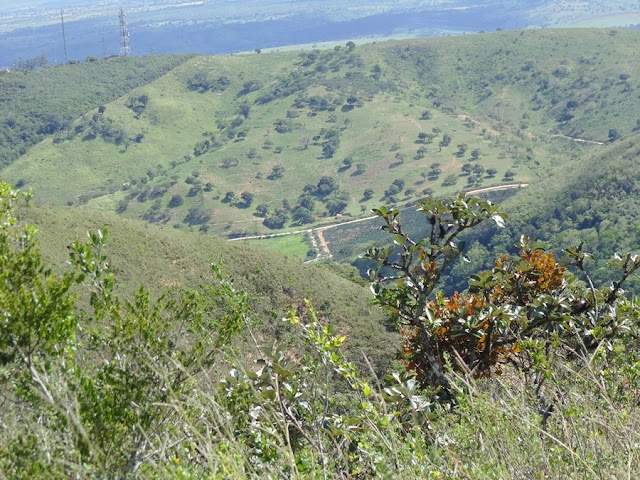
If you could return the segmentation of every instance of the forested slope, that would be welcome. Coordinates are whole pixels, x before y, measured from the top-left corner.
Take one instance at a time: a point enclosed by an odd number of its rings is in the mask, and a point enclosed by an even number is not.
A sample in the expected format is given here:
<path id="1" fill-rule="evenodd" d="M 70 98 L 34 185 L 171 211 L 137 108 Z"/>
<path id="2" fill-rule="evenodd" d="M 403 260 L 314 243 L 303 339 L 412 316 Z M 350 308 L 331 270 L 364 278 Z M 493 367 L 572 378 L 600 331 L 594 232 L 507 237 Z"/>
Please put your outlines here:
<path id="1" fill-rule="evenodd" d="M 86 62 L 63 66 L 54 66 L 26 72 L 18 71 L 0 73 L 0 166 L 6 166 L 25 153 L 31 146 L 45 138 L 67 128 L 75 120 L 88 111 L 110 102 L 131 90 L 154 80 L 187 60 L 190 55 L 168 55 L 160 56 L 99 59 L 93 58 Z"/>
<path id="2" fill-rule="evenodd" d="M 606 263 L 616 252 L 637 250 L 640 243 L 640 175 L 637 161 L 640 154 L 640 135 L 632 135 L 595 154 L 586 156 L 573 164 L 560 168 L 554 175 L 554 181 L 532 185 L 504 204 L 504 209 L 510 213 L 510 233 L 520 232 L 545 241 L 556 249 L 584 242 L 588 251 L 593 253 L 597 262 L 597 278 L 603 282 L 608 279 Z"/>

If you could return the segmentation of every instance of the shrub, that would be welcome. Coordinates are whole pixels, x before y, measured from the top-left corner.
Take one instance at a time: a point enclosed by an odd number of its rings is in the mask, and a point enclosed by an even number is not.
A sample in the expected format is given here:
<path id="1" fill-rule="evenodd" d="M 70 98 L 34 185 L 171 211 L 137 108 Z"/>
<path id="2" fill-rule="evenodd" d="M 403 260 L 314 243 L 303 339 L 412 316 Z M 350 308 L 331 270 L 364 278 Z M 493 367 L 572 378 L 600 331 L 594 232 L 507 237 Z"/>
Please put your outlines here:
<path id="1" fill-rule="evenodd" d="M 496 261 L 493 269 L 478 273 L 469 280 L 469 293 L 430 297 L 443 273 L 462 253 L 463 244 L 456 240 L 464 231 L 492 218 L 501 227 L 504 221 L 495 205 L 477 198 L 460 197 L 443 200 L 426 199 L 420 206 L 429 227 L 427 238 L 415 242 L 404 232 L 398 218 L 399 210 L 383 208 L 373 211 L 387 223 L 383 229 L 394 237 L 394 247 L 370 249 L 365 257 L 377 261 L 377 268 L 371 271 L 375 301 L 390 312 L 392 322 L 404 336 L 403 360 L 407 369 L 415 373 L 422 387 L 429 390 L 438 401 L 451 402 L 453 397 L 451 379 L 446 373 L 449 368 L 461 376 L 476 378 L 499 375 L 507 363 L 525 372 L 546 371 L 549 355 L 560 355 L 578 351 L 584 355 L 603 345 L 610 345 L 637 321 L 636 313 L 622 313 L 632 305 L 621 297 L 623 283 L 640 268 L 640 256 L 619 256 L 613 264 L 621 269 L 620 279 L 602 291 L 596 289 L 583 268 L 588 257 L 579 246 L 565 249 L 566 261 L 584 274 L 589 287 L 579 282 L 547 252 L 523 236 L 518 244 L 519 256 L 513 261 L 507 254 Z"/>
<path id="2" fill-rule="evenodd" d="M 211 218 L 211 214 L 205 211 L 202 211 L 196 208 L 191 208 L 188 213 L 184 218 L 183 222 L 191 226 L 196 225 L 201 225 L 207 223 Z"/>

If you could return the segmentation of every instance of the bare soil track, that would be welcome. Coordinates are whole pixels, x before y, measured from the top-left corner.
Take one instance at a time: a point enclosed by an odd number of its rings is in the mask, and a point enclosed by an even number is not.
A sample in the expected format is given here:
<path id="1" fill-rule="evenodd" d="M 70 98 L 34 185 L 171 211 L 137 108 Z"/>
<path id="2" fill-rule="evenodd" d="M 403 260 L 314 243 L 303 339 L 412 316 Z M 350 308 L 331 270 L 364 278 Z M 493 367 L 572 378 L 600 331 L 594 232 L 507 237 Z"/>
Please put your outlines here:
<path id="1" fill-rule="evenodd" d="M 233 238 L 228 241 L 255 240 L 266 239 L 290 235 L 307 234 L 309 236 L 312 247 L 317 251 L 316 257 L 304 263 L 309 263 L 325 259 L 332 259 L 332 254 L 329 248 L 329 245 L 323 234 L 326 230 L 350 224 L 374 220 L 378 216 L 370 216 L 357 219 L 337 223 L 312 229 L 301 230 L 272 234 Z M 513 184 L 488 187 L 467 191 L 465 195 L 476 195 L 482 193 L 496 191 L 500 191 L 523 188 L 528 186 L 528 184 L 518 183 L 520 184 Z M 410 206 L 400 209 L 405 210 L 414 207 Z"/>

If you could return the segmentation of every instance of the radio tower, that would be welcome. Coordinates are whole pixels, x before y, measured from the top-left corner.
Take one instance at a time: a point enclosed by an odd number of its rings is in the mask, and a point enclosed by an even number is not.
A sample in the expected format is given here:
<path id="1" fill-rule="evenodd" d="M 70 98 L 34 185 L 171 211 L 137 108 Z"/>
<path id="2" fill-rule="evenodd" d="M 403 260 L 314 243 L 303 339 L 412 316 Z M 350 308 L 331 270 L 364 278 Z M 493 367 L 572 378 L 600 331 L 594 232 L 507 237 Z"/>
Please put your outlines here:
<path id="1" fill-rule="evenodd" d="M 121 44 L 120 53 L 120 57 L 126 57 L 130 55 L 131 51 L 130 44 L 129 40 L 130 36 L 127 25 L 126 18 L 123 8 L 121 8 L 119 13 L 120 33 L 120 46 Z"/>
<path id="2" fill-rule="evenodd" d="M 63 39 L 64 52 L 65 60 L 65 64 L 68 64 L 67 46 L 66 42 L 66 38 L 64 22 L 64 13 L 62 8 L 60 12 L 61 16 L 62 31 Z"/>

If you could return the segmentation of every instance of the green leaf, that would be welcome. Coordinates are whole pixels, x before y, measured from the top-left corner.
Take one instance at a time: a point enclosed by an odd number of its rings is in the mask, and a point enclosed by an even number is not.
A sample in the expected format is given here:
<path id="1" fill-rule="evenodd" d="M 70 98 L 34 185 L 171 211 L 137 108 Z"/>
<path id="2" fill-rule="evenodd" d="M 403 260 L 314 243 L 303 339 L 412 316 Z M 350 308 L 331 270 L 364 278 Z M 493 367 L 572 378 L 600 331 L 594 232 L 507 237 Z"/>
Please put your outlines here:
<path id="1" fill-rule="evenodd" d="M 506 223 L 504 219 L 500 214 L 496 213 L 494 213 L 491 217 L 499 228 L 504 228 L 506 227 Z"/>

